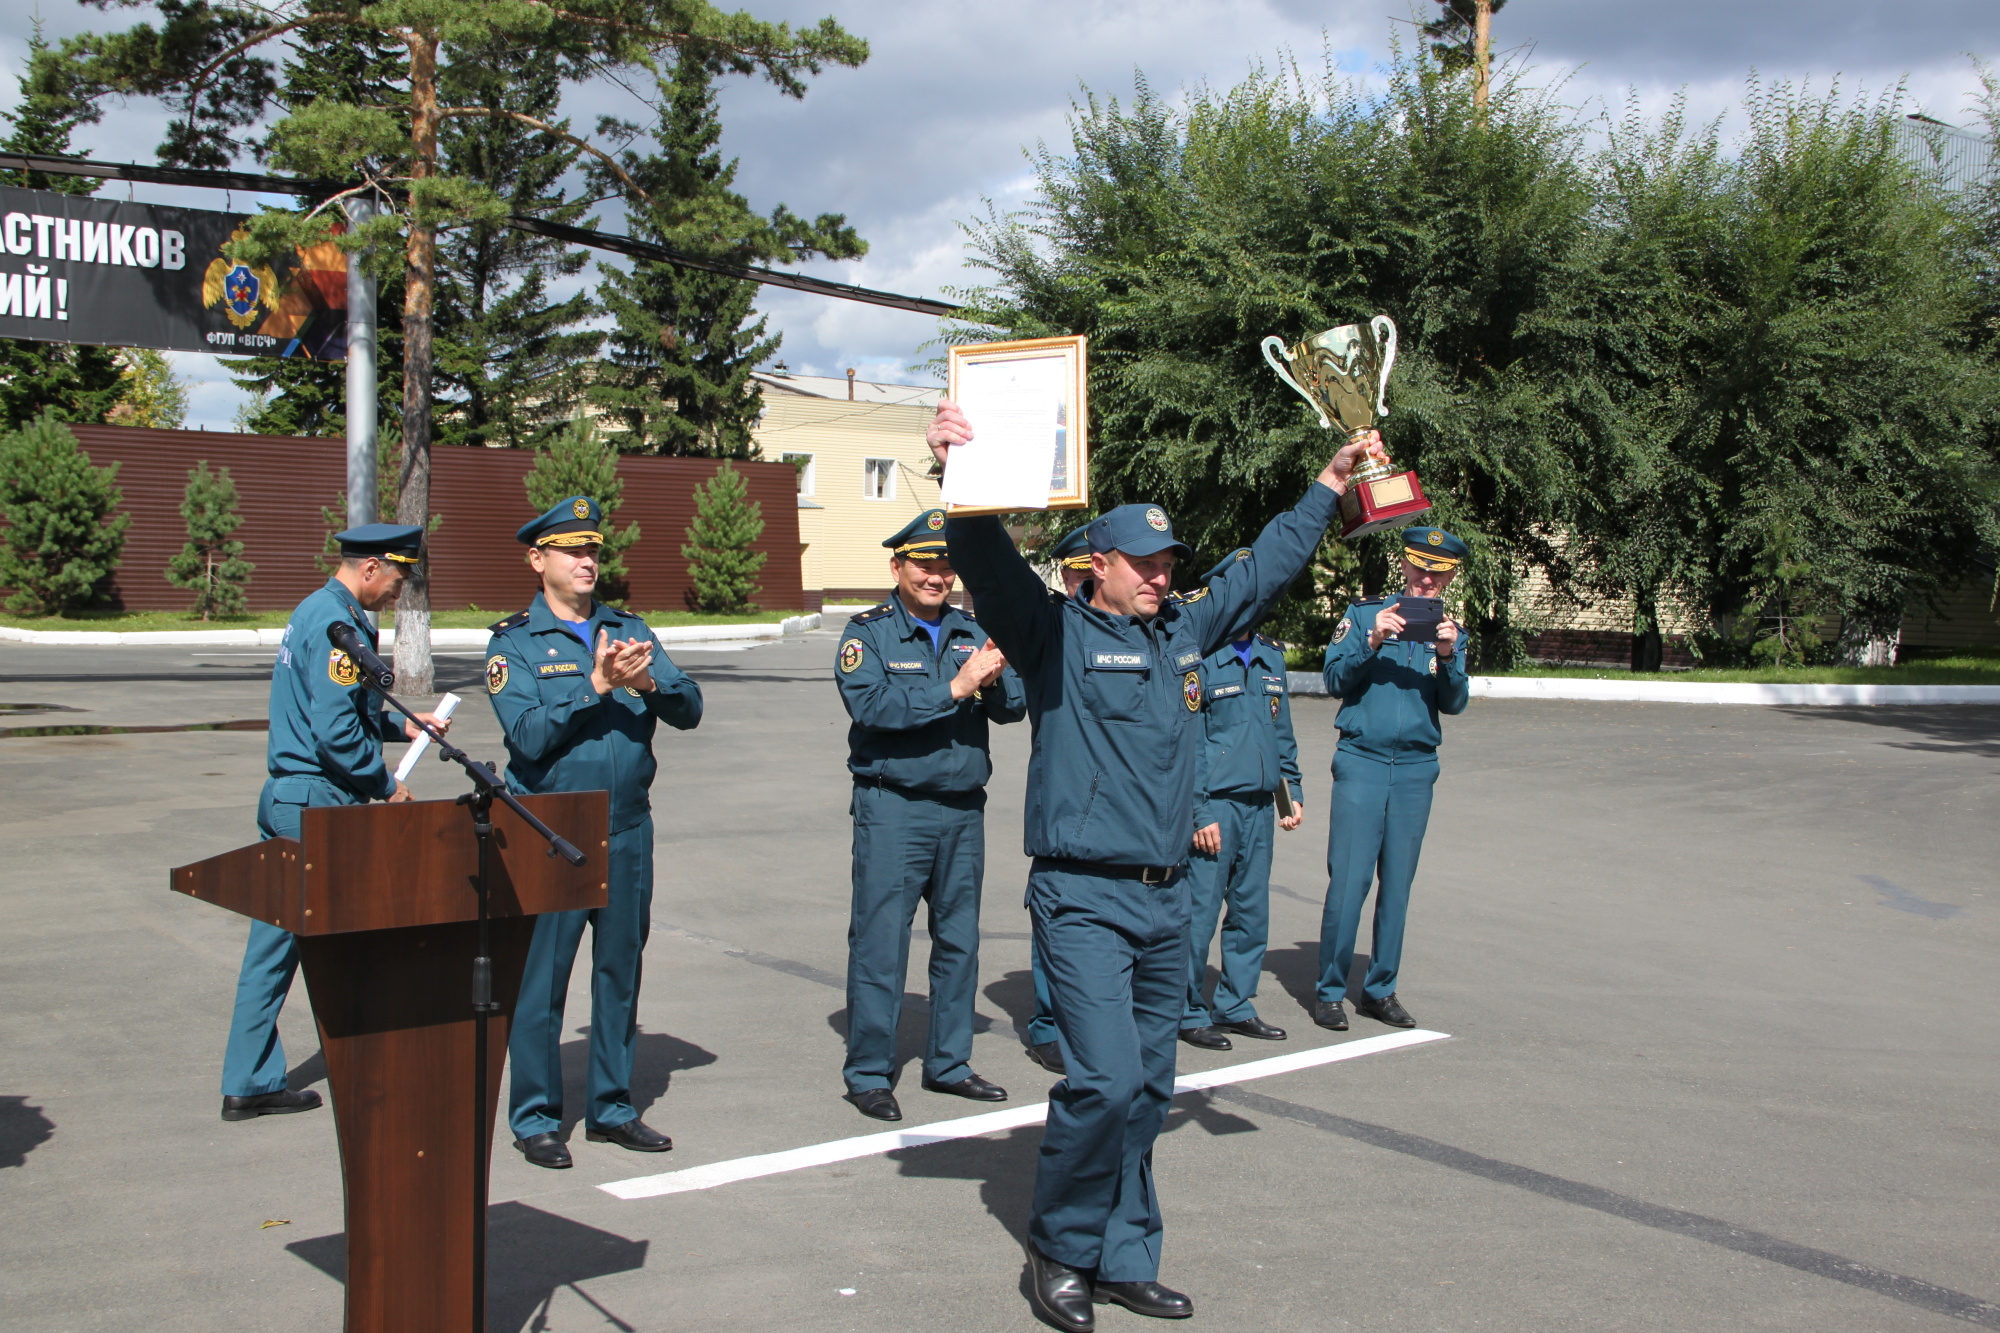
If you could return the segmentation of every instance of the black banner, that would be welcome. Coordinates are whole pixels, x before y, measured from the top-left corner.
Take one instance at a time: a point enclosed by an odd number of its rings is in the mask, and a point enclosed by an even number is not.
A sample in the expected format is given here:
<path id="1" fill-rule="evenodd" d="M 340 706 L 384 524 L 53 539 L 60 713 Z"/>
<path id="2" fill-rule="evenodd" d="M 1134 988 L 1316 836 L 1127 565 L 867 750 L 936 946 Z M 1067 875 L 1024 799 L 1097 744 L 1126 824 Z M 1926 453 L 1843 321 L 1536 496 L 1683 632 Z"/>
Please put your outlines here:
<path id="1" fill-rule="evenodd" d="M 69 343 L 328 360 L 344 359 L 346 347 L 346 260 L 332 243 L 297 252 L 271 269 L 224 258 L 222 247 L 245 221 L 244 215 L 131 203 L 0 186 L 0 336 Z"/>

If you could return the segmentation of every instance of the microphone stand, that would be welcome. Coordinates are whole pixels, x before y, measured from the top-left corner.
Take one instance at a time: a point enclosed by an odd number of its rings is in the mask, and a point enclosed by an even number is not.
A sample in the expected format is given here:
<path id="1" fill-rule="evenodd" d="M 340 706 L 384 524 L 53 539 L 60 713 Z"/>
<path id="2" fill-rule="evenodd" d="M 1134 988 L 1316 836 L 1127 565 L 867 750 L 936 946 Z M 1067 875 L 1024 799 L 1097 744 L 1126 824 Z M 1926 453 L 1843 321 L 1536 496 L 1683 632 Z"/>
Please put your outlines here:
<path id="1" fill-rule="evenodd" d="M 441 731 L 421 719 L 390 692 L 393 673 L 386 682 L 365 668 L 361 676 L 369 689 L 430 737 L 441 759 L 457 763 L 474 783 L 474 790 L 460 795 L 456 803 L 466 806 L 472 816 L 478 850 L 476 882 L 477 908 L 477 950 L 472 973 L 472 1006 L 475 1016 L 475 1096 L 473 1197 L 474 1235 L 471 1333 L 486 1333 L 485 1281 L 491 1126 L 487 1101 L 489 1016 L 500 1007 L 493 1001 L 489 917 L 489 881 L 492 803 L 498 799 L 550 844 L 549 856 L 559 855 L 573 867 L 585 864 L 586 855 L 553 831 L 516 799 L 490 764 L 475 760 L 445 739 Z"/>

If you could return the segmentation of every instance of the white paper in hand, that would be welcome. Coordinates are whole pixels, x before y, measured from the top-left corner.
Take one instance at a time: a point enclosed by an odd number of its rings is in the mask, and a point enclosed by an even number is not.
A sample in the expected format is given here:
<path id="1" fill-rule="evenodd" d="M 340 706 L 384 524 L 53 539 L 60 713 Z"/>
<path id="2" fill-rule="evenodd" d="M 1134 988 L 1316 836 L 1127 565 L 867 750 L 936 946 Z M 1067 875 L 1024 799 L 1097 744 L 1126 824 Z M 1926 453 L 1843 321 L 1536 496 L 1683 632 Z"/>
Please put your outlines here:
<path id="1" fill-rule="evenodd" d="M 395 780 L 399 783 L 404 782 L 431 743 L 428 733 L 420 733 L 403 757 L 395 772 Z M 433 711 L 439 718 L 449 719 L 461 701 L 455 693 L 446 693 Z"/>
<path id="2" fill-rule="evenodd" d="M 1068 363 L 1061 355 L 966 363 L 958 370 L 957 401 L 973 429 L 974 441 L 952 447 L 941 497 L 946 506 L 1032 510 L 1047 509 L 1069 372 Z"/>

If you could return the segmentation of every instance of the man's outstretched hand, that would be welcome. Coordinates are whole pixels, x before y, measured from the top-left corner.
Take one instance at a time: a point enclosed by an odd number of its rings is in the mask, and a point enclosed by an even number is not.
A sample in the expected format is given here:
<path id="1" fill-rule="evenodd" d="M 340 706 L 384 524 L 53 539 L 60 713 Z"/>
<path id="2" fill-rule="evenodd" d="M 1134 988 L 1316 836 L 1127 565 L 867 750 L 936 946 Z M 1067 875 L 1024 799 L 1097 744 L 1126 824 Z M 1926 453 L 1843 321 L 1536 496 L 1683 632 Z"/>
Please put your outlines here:
<path id="1" fill-rule="evenodd" d="M 941 399 L 936 409 L 933 420 L 927 430 L 927 441 L 941 470 L 948 465 L 948 451 L 951 446 L 968 442 L 973 439 L 973 431 L 969 421 L 955 402 Z"/>
<path id="2" fill-rule="evenodd" d="M 1344 494 L 1353 473 L 1365 454 L 1387 463 L 1387 455 L 1379 432 L 1370 430 L 1358 440 L 1347 444 L 1337 451 L 1317 480 L 1339 494 Z"/>

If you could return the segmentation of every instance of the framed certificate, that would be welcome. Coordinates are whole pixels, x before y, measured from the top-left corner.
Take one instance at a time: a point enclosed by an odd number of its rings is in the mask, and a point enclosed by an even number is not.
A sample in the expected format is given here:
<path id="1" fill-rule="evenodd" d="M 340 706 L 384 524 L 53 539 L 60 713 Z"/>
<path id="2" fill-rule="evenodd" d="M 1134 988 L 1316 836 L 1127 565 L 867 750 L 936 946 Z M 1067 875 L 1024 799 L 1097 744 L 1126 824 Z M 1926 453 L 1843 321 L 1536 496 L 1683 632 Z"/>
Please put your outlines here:
<path id="1" fill-rule="evenodd" d="M 955 513 L 993 513 L 1089 507 L 1085 337 L 1069 336 L 951 347 L 948 354 L 948 397 L 961 407 L 972 427 L 974 440 L 952 448 L 942 487 L 943 507 Z"/>

